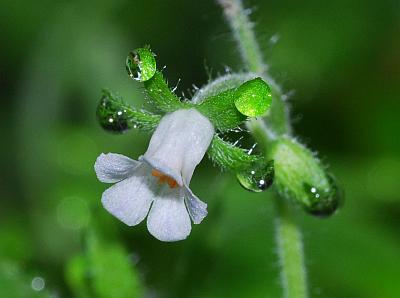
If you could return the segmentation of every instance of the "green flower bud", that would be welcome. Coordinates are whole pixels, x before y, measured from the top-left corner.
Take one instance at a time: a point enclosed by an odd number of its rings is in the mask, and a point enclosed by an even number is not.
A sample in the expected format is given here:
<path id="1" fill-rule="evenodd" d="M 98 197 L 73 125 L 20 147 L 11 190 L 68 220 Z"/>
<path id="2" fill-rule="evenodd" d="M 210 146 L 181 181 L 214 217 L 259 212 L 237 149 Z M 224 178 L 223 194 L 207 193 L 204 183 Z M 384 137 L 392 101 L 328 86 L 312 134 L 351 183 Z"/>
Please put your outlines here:
<path id="1" fill-rule="evenodd" d="M 294 199 L 308 213 L 318 216 L 327 216 L 331 215 L 337 210 L 341 203 L 342 199 L 342 193 L 334 180 L 325 170 L 319 161 L 310 150 L 293 139 L 286 137 L 281 137 L 274 142 L 270 148 L 268 155 L 269 158 L 274 159 L 275 163 L 275 180 L 274 184 L 278 192 L 283 196 L 289 199 Z"/>
<path id="2" fill-rule="evenodd" d="M 225 81 L 218 78 L 217 83 L 211 83 L 198 91 L 198 95 L 195 96 L 195 103 L 200 102 L 197 107 L 198 110 L 210 119 L 214 126 L 220 131 L 226 131 L 240 125 L 250 117 L 260 116 L 266 112 L 270 106 L 271 102 L 271 92 L 269 86 L 260 78 L 256 78 L 243 83 L 238 87 L 225 90 L 227 86 L 239 84 L 240 80 L 235 77 L 232 83 L 228 77 Z M 218 93 L 218 86 L 222 91 Z"/>

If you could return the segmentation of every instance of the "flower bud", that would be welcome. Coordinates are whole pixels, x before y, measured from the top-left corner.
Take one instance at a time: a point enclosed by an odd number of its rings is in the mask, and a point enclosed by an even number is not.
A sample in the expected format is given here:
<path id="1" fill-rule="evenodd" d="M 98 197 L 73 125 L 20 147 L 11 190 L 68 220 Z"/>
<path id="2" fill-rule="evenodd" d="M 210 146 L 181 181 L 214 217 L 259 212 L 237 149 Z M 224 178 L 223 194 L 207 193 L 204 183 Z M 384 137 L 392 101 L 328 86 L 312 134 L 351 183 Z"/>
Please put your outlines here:
<path id="1" fill-rule="evenodd" d="M 272 145 L 269 152 L 268 157 L 275 160 L 275 180 L 274 184 L 278 192 L 286 198 L 295 200 L 306 212 L 318 216 L 328 216 L 333 214 L 339 207 L 343 197 L 341 192 L 332 176 L 326 172 L 323 166 L 314 154 L 304 146 L 293 139 L 286 137 L 279 137 Z"/>
<path id="2" fill-rule="evenodd" d="M 199 91 L 199 95 L 195 97 L 196 102 L 199 102 L 198 110 L 210 119 L 215 127 L 220 131 L 226 131 L 234 128 L 240 125 L 250 117 L 255 117 L 263 115 L 270 108 L 271 102 L 271 90 L 267 83 L 258 77 L 247 81 L 241 84 L 237 87 L 225 90 L 226 86 L 232 85 L 241 83 L 236 77 L 231 83 L 229 77 L 225 81 L 219 80 L 215 83 L 210 83 L 210 87 L 204 87 L 204 92 Z M 225 91 L 217 92 L 218 86 Z M 206 97 L 202 97 L 210 94 L 212 95 Z"/>

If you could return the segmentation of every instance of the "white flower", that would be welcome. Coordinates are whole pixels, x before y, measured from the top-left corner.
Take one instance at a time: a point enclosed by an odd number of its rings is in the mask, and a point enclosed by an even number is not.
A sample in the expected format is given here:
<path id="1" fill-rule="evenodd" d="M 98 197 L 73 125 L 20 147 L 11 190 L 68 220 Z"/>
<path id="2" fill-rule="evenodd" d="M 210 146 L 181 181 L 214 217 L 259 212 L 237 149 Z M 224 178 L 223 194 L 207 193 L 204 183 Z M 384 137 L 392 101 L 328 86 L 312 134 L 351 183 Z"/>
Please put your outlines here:
<path id="1" fill-rule="evenodd" d="M 136 161 L 122 155 L 112 153 L 102 154 L 96 159 L 95 168 L 98 179 L 103 182 L 116 184 L 107 189 L 102 196 L 102 203 L 105 209 L 127 225 L 132 226 L 139 224 L 147 216 L 147 226 L 150 233 L 159 240 L 166 241 L 176 241 L 184 239 L 190 234 L 191 228 L 190 218 L 198 225 L 207 214 L 207 204 L 198 199 L 188 187 L 195 168 L 202 159 L 212 139 L 214 132 L 214 127 L 206 117 L 202 115 L 195 109 L 182 109 L 166 115 L 161 120 L 150 141 L 148 151 Z"/>

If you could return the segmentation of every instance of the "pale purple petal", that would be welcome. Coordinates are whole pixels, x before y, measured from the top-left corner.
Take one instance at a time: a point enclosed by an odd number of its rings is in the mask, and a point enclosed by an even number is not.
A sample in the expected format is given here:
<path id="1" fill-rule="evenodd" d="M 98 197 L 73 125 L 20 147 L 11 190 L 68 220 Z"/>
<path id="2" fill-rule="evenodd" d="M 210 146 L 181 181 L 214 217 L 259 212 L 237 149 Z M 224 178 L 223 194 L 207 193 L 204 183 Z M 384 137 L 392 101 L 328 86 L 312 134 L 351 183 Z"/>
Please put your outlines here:
<path id="1" fill-rule="evenodd" d="M 195 224 L 200 224 L 202 220 L 206 217 L 208 213 L 207 210 L 207 204 L 202 201 L 195 195 L 193 193 L 186 185 L 185 187 L 185 201 L 188 212 L 190 216 L 194 223 Z"/>

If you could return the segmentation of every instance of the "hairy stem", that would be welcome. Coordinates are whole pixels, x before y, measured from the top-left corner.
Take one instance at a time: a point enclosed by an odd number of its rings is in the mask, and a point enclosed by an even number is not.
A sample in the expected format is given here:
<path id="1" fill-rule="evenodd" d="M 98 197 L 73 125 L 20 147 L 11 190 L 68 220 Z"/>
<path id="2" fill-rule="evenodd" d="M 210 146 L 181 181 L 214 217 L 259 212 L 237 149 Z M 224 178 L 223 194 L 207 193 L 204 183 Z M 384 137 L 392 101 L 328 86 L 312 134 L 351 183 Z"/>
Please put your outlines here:
<path id="1" fill-rule="evenodd" d="M 283 285 L 284 297 L 299 298 L 308 296 L 307 291 L 306 274 L 304 264 L 302 237 L 300 232 L 295 222 L 294 222 L 291 207 L 288 203 L 278 198 L 275 202 L 277 214 L 276 221 L 276 236 L 278 248 L 280 265 L 281 267 L 281 281 Z"/>
<path id="2" fill-rule="evenodd" d="M 241 1 L 235 0 L 217 0 L 222 7 L 230 25 L 235 39 L 240 42 L 239 48 L 242 58 L 248 66 L 250 71 L 261 74 L 265 73 L 266 67 L 263 61 L 261 51 L 256 40 L 255 34 L 252 29 L 253 24 L 248 20 L 248 13 L 244 9 L 242 5 Z"/>
<path id="3" fill-rule="evenodd" d="M 240 51 L 242 60 L 248 71 L 258 74 L 260 76 L 271 86 L 273 99 L 271 108 L 269 114 L 264 118 L 270 128 L 271 127 L 277 134 L 291 134 L 291 129 L 289 115 L 287 106 L 284 100 L 286 96 L 282 94 L 282 90 L 269 73 L 267 65 L 264 62 L 263 56 L 253 30 L 253 25 L 248 17 L 249 13 L 249 10 L 244 9 L 241 0 L 216 0 L 222 7 Z"/>
<path id="4" fill-rule="evenodd" d="M 266 116 L 264 120 L 254 120 L 249 123 L 249 128 L 254 136 L 261 145 L 266 146 L 278 136 L 291 133 L 291 130 L 287 107 L 281 89 L 270 76 L 266 64 L 264 63 L 262 54 L 253 31 L 253 26 L 248 17 L 248 10 L 244 9 L 241 0 L 216 0 L 221 6 L 227 19 L 239 48 L 243 62 L 250 72 L 257 73 L 269 83 L 273 92 L 273 100 L 269 115 Z M 308 297 L 307 291 L 306 274 L 304 265 L 303 248 L 301 234 L 299 229 L 295 223 L 287 203 L 283 198 L 277 197 L 276 202 L 277 219 L 276 224 L 276 234 L 281 267 L 281 280 L 284 291 L 284 296 L 288 298 L 301 298 Z"/>

